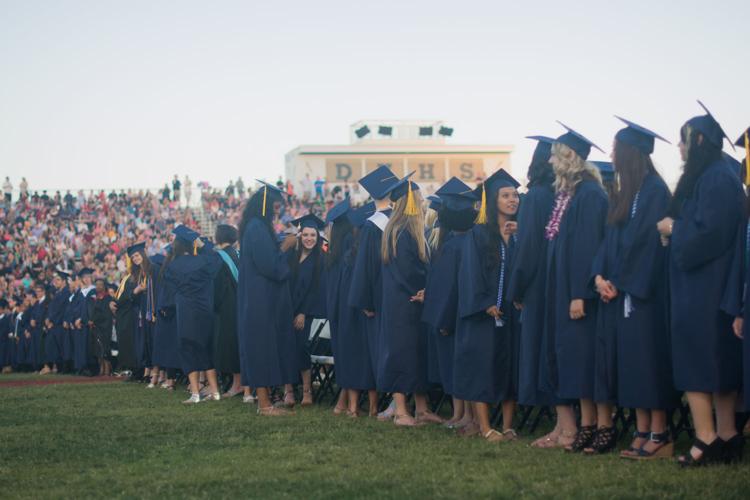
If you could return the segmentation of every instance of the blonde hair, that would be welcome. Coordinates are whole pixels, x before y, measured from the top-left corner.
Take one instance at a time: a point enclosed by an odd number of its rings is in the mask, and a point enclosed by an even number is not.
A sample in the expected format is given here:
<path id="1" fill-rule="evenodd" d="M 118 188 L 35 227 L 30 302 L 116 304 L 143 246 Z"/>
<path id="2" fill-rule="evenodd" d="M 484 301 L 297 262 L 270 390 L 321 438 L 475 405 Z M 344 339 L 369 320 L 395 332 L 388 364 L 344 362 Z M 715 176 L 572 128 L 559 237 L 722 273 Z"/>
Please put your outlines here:
<path id="1" fill-rule="evenodd" d="M 432 250 L 436 249 L 439 241 L 440 228 L 435 226 L 438 216 L 438 212 L 426 206 L 425 211 L 425 227 L 430 229 L 427 243 Z"/>
<path id="2" fill-rule="evenodd" d="M 596 166 L 582 159 L 578 154 L 565 144 L 555 142 L 552 146 L 552 153 L 558 161 L 556 165 L 552 164 L 555 175 L 554 187 L 557 192 L 564 192 L 573 193 L 577 185 L 583 180 L 587 178 L 596 180 L 600 185 L 602 184 L 601 175 Z"/>
<path id="3" fill-rule="evenodd" d="M 424 232 L 424 211 L 421 204 L 422 200 L 421 195 L 418 191 L 412 191 L 419 208 L 416 215 L 406 215 L 405 211 L 407 207 L 408 200 L 408 196 L 403 196 L 395 202 L 392 214 L 385 228 L 381 244 L 381 253 L 383 262 L 387 264 L 391 261 L 391 258 L 397 257 L 397 242 L 399 237 L 404 230 L 408 231 L 415 241 L 417 246 L 419 259 L 423 262 L 427 262 L 428 258 L 427 247 Z"/>

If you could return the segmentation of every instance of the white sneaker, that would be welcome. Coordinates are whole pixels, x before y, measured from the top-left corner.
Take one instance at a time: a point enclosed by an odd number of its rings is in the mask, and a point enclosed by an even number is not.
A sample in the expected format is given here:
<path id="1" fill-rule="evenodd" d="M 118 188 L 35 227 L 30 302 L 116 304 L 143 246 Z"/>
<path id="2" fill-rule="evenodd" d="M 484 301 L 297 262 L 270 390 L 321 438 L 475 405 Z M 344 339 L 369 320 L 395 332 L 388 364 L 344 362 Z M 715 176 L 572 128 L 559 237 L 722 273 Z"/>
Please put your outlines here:
<path id="1" fill-rule="evenodd" d="M 197 393 L 192 393 L 190 397 L 186 400 L 183 401 L 183 404 L 196 404 L 202 401 L 199 394 Z"/>
<path id="2" fill-rule="evenodd" d="M 155 384 L 151 383 L 150 383 L 145 387 L 148 389 L 152 389 L 156 387 Z"/>
<path id="3" fill-rule="evenodd" d="M 203 398 L 203 401 L 220 401 L 221 399 L 220 393 L 216 392 L 216 393 L 209 394 L 209 395 Z"/>
<path id="4" fill-rule="evenodd" d="M 252 395 L 245 395 L 247 396 L 243 396 L 242 401 L 244 403 L 249 404 L 253 404 L 256 402 L 256 398 Z"/>

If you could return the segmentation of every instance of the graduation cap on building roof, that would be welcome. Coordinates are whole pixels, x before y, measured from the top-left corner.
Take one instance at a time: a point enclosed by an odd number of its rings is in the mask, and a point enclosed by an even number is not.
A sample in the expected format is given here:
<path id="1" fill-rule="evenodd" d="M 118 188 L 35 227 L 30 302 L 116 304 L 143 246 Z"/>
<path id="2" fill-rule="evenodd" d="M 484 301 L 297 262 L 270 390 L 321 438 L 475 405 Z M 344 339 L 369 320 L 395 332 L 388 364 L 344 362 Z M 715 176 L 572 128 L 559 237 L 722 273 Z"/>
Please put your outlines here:
<path id="1" fill-rule="evenodd" d="M 328 223 L 334 222 L 335 220 L 344 215 L 351 210 L 351 205 L 350 200 L 348 197 L 343 200 L 332 207 L 327 213 L 325 222 Z"/>
<path id="2" fill-rule="evenodd" d="M 311 228 L 315 229 L 319 231 L 325 229 L 325 222 L 318 217 L 314 213 L 310 213 L 303 216 L 292 221 L 291 220 L 292 225 L 297 226 L 300 230 L 306 228 Z"/>
<path id="3" fill-rule="evenodd" d="M 367 219 L 375 213 L 376 209 L 375 205 L 372 201 L 362 206 L 349 210 L 346 214 L 350 222 L 353 226 L 358 228 L 363 226 Z"/>
<path id="4" fill-rule="evenodd" d="M 387 165 L 379 165 L 376 169 L 366 175 L 359 180 L 359 184 L 367 191 L 374 200 L 384 199 L 387 195 L 389 190 L 399 179 L 391 170 Z"/>
<path id="5" fill-rule="evenodd" d="M 409 180 L 416 171 L 412 171 L 403 178 L 395 183 L 384 193 L 390 197 L 391 201 L 395 202 L 406 196 L 407 198 L 406 206 L 403 213 L 408 216 L 418 215 L 419 211 L 414 197 L 413 192 L 419 190 L 419 185 Z"/>
<path id="6" fill-rule="evenodd" d="M 578 132 L 559 121 L 556 122 L 566 129 L 566 133 L 558 137 L 555 141 L 564 144 L 570 148 L 584 160 L 588 158 L 592 147 L 604 153 L 602 149 L 590 140 Z"/>
<path id="7" fill-rule="evenodd" d="M 719 123 L 705 105 L 700 100 L 696 100 L 706 113 L 707 114 L 694 117 L 688 120 L 687 124 L 704 135 L 706 139 L 720 149 L 723 147 L 723 140 L 725 137 L 733 149 L 735 149 L 734 144 L 724 131 Z"/>
<path id="8" fill-rule="evenodd" d="M 476 222 L 478 224 L 482 224 L 486 223 L 487 213 L 487 192 L 494 193 L 503 188 L 510 187 L 517 189 L 521 184 L 504 169 L 502 168 L 495 172 L 474 190 L 481 202 Z"/>
<path id="9" fill-rule="evenodd" d="M 626 127 L 618 131 L 615 137 L 617 141 L 625 143 L 637 149 L 647 156 L 654 152 L 655 139 L 671 144 L 668 140 L 656 133 L 646 128 L 619 116 L 615 115 L 616 118 L 626 124 Z"/>

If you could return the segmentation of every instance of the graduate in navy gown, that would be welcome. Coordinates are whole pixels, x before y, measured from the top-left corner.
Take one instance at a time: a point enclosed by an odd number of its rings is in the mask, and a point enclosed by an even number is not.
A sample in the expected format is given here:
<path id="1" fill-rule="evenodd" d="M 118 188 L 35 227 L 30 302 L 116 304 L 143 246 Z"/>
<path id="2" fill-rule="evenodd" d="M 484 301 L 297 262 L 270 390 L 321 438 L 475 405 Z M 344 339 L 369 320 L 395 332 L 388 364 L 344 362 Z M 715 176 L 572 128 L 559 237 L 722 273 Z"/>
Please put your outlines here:
<path id="1" fill-rule="evenodd" d="M 742 375 L 741 343 L 732 333 L 733 317 L 739 314 L 737 307 L 725 307 L 725 291 L 736 296 L 728 302 L 739 304 L 742 291 L 741 284 L 731 291 L 727 284 L 737 274 L 743 260 L 742 239 L 745 234 L 745 198 L 739 178 L 729 167 L 722 154 L 722 146 L 725 133 L 710 112 L 704 107 L 706 114 L 689 119 L 680 131 L 680 151 L 685 164 L 666 217 L 658 223 L 658 230 L 669 246 L 670 316 L 674 383 L 677 389 L 686 393 L 695 429 L 695 440 L 689 453 L 679 458 L 679 463 L 684 466 L 699 465 L 740 457 L 744 440 L 736 431 L 735 406 Z"/>
<path id="2" fill-rule="evenodd" d="M 62 354 L 62 371 L 66 373 L 73 371 L 74 367 L 74 350 L 73 341 L 74 331 L 73 333 L 75 319 L 81 307 L 81 298 L 79 293 L 80 287 L 80 280 L 77 274 L 71 274 L 68 280 L 68 286 L 70 293 L 63 317 L 63 324 L 64 334 L 58 342 L 59 349 Z"/>
<path id="3" fill-rule="evenodd" d="M 24 300 L 19 305 L 16 328 L 17 346 L 17 367 L 19 371 L 34 371 L 33 358 L 33 340 L 30 323 L 31 315 L 31 309 L 35 300 L 34 291 L 27 291 L 24 296 Z"/>
<path id="4" fill-rule="evenodd" d="M 375 204 L 376 212 L 364 223 L 358 239 L 358 249 L 353 271 L 349 299 L 350 305 L 363 311 L 367 318 L 365 322 L 366 333 L 369 344 L 369 352 L 373 369 L 377 370 L 378 364 L 379 328 L 378 323 L 380 306 L 382 298 L 381 261 L 381 245 L 382 233 L 391 214 L 391 202 L 386 192 L 399 180 L 387 166 L 381 165 L 361 179 L 359 183 L 369 194 Z M 393 417 L 393 406 L 378 418 L 388 419 Z"/>
<path id="5" fill-rule="evenodd" d="M 508 294 L 508 286 L 515 249 L 516 215 L 519 203 L 518 182 L 503 168 L 494 173 L 476 189 L 481 201 L 477 223 L 465 237 L 461 255 L 458 285 L 458 307 L 455 345 L 454 390 L 456 397 L 473 402 L 476 423 L 462 430 L 463 435 L 479 434 L 490 443 L 516 439 L 512 424 L 518 387 L 518 363 L 520 335 L 519 315 Z M 503 421 L 503 433 L 493 430 L 490 421 L 490 406 L 501 402 Z"/>
<path id="6" fill-rule="evenodd" d="M 135 285 L 132 291 L 135 318 L 134 333 L 135 362 L 139 372 L 143 373 L 143 381 L 151 379 L 151 384 L 155 383 L 158 376 L 158 369 L 156 374 L 152 374 L 152 363 L 151 356 L 153 341 L 153 326 L 156 319 L 154 278 L 151 263 L 145 252 L 145 242 L 139 242 L 129 247 L 127 251 L 128 261 L 128 271 Z"/>
<path id="7" fill-rule="evenodd" d="M 325 228 L 325 222 L 312 213 L 292 221 L 292 225 L 298 228 L 298 240 L 295 246 L 287 252 L 290 271 L 290 289 L 292 301 L 293 320 L 290 325 L 294 334 L 298 376 L 301 378 L 303 389 L 302 406 L 312 405 L 311 365 L 310 352 L 310 333 L 313 319 L 325 317 L 325 276 L 323 272 L 324 256 L 320 231 Z M 292 408 L 296 403 L 293 384 L 286 384 L 284 388 L 284 404 Z"/>
<path id="8" fill-rule="evenodd" d="M 12 334 L 13 329 L 11 309 L 8 301 L 4 298 L 0 298 L 0 371 L 4 373 L 10 371 L 11 363 L 11 351 L 15 346 L 15 340 Z"/>
<path id="9" fill-rule="evenodd" d="M 387 193 L 394 204 L 393 212 L 383 232 L 381 246 L 381 265 L 382 291 L 380 316 L 378 322 L 380 341 L 378 347 L 378 365 L 376 371 L 376 385 L 379 392 L 393 393 L 395 404 L 394 424 L 401 426 L 410 426 L 427 422 L 443 422 L 440 418 L 428 409 L 426 392 L 428 387 L 427 374 L 427 338 L 426 326 L 421 322 L 422 306 L 428 263 L 428 248 L 425 240 L 422 201 L 418 185 L 408 180 L 413 173 L 393 185 Z M 414 394 L 416 413 L 414 418 L 407 406 L 407 396 Z"/>
<path id="10" fill-rule="evenodd" d="M 454 395 L 453 383 L 456 329 L 458 302 L 458 283 L 461 252 L 467 232 L 473 226 L 477 213 L 473 206 L 478 199 L 470 187 L 455 177 L 453 177 L 436 191 L 441 200 L 438 207 L 438 219 L 439 231 L 432 253 L 424 296 L 424 305 L 422 319 L 429 327 L 428 335 L 434 340 L 438 379 L 445 394 Z M 453 415 L 445 424 L 451 428 L 461 428 L 473 421 L 473 412 L 470 404 L 453 395 Z"/>
<path id="11" fill-rule="evenodd" d="M 181 367 L 179 351 L 179 341 L 175 302 L 176 286 L 173 282 L 165 278 L 166 269 L 165 265 L 166 259 L 163 255 L 157 254 L 151 258 L 155 283 L 156 305 L 156 321 L 154 325 L 154 337 L 152 361 L 155 367 L 164 371 L 164 380 L 162 387 L 169 390 L 174 390 L 176 373 Z M 165 247 L 164 251 L 169 255 L 172 248 L 171 244 Z"/>
<path id="12" fill-rule="evenodd" d="M 292 308 L 289 287 L 289 266 L 285 252 L 296 244 L 298 238 L 293 234 L 287 235 L 280 246 L 272 225 L 274 216 L 279 214 L 283 201 L 282 191 L 267 183 L 262 183 L 262 187 L 247 201 L 239 227 L 240 241 L 240 264 L 237 300 L 238 308 L 238 328 L 242 384 L 256 389 L 258 400 L 258 413 L 267 416 L 286 415 L 287 409 L 274 407 L 271 402 L 269 388 L 295 382 L 299 375 L 297 370 L 293 332 L 289 326 L 292 322 Z"/>
<path id="13" fill-rule="evenodd" d="M 349 305 L 349 295 L 353 269 L 357 254 L 359 231 L 365 222 L 375 211 L 375 205 L 370 203 L 356 209 L 352 209 L 348 198 L 332 208 L 327 215 L 327 222 L 331 224 L 329 248 L 325 260 L 327 317 L 329 321 L 335 365 L 337 383 L 342 388 L 341 395 L 334 409 L 334 414 L 341 414 L 345 412 L 351 417 L 358 417 L 360 392 L 367 391 L 369 400 L 369 416 L 375 416 L 377 412 L 377 394 L 365 323 L 366 317 L 362 310 Z"/>
<path id="14" fill-rule="evenodd" d="M 136 330 L 138 326 L 139 306 L 139 294 L 134 293 L 137 287 L 141 293 L 143 288 L 133 273 L 131 251 L 136 254 L 141 245 L 133 245 L 126 250 L 126 258 L 127 268 L 126 273 L 122 278 L 115 295 L 115 300 L 110 303 L 110 308 L 115 316 L 115 323 L 118 353 L 117 358 L 118 371 L 122 372 L 126 370 L 130 372 L 129 380 L 133 381 L 140 380 L 142 376 L 139 367 L 136 346 Z"/>
<path id="15" fill-rule="evenodd" d="M 193 404 L 203 401 L 219 401 L 220 397 L 217 374 L 214 368 L 213 345 L 214 322 L 213 311 L 213 281 L 221 266 L 221 261 L 210 245 L 203 241 L 196 232 L 181 224 L 172 231 L 175 236 L 170 253 L 164 263 L 163 278 L 175 288 L 174 298 L 179 347 L 179 354 L 182 371 L 188 375 L 191 395 L 184 403 Z M 200 371 L 205 371 L 208 384 L 208 394 L 202 398 L 200 394 L 199 375 Z"/>
<path id="16" fill-rule="evenodd" d="M 95 290 L 93 294 L 92 300 L 89 305 L 89 318 L 88 325 L 92 348 L 92 354 L 97 360 L 99 366 L 98 375 L 108 376 L 112 374 L 112 365 L 110 361 L 111 351 L 111 344 L 113 324 L 113 315 L 110 309 L 110 304 L 114 301 L 108 292 L 106 283 L 102 277 L 95 280 Z"/>
<path id="17" fill-rule="evenodd" d="M 541 390 L 539 383 L 539 369 L 542 339 L 544 330 L 545 292 L 547 241 L 544 237 L 545 227 L 549 219 L 554 202 L 554 184 L 555 176 L 549 161 L 553 139 L 545 136 L 529 136 L 537 142 L 527 174 L 528 181 L 526 193 L 519 207 L 516 251 L 508 288 L 509 295 L 517 309 L 521 311 L 522 331 L 519 358 L 519 384 L 518 401 L 520 405 L 539 406 L 548 406 L 557 404 L 557 400 L 553 393 Z M 550 433 L 531 443 L 535 447 L 543 447 L 556 443 L 560 430 L 557 425 Z"/>
<path id="18" fill-rule="evenodd" d="M 581 406 L 581 429 L 577 432 L 574 414 L 570 406 L 559 403 L 556 409 L 560 434 L 556 444 L 572 451 L 581 451 L 591 444 L 596 428 L 596 409 L 594 403 L 594 358 L 597 312 L 597 295 L 591 283 L 591 264 L 603 239 L 607 210 L 607 196 L 602 187 L 599 170 L 586 161 L 594 143 L 566 126 L 567 132 L 555 140 L 550 159 L 556 178 L 556 194 L 554 207 L 545 230 L 545 237 L 548 241 L 546 292 L 548 299 L 545 314 L 545 334 L 543 340 L 543 357 L 540 364 L 540 383 L 544 390 L 554 390 L 561 400 L 578 399 Z"/>
<path id="19" fill-rule="evenodd" d="M 43 371 L 49 374 L 49 370 L 44 370 L 44 357 L 45 331 L 46 327 L 45 320 L 49 303 L 45 286 L 41 283 L 37 283 L 34 288 L 34 301 L 29 312 L 29 319 L 28 324 L 31 337 L 31 351 L 29 355 L 31 367 L 35 371 Z"/>
<path id="20" fill-rule="evenodd" d="M 597 432 L 586 453 L 604 453 L 616 447 L 617 433 L 612 417 L 615 403 L 624 408 L 636 408 L 637 433 L 629 449 L 622 452 L 624 458 L 648 459 L 672 456 L 673 444 L 667 428 L 667 410 L 678 404 L 671 373 L 670 342 L 666 311 L 668 307 L 667 298 L 666 250 L 661 244 L 658 232 L 654 230 L 656 223 L 664 217 L 671 198 L 668 187 L 656 170 L 650 156 L 654 149 L 655 138 L 668 142 L 657 134 L 632 122 L 621 119 L 627 126 L 616 133 L 612 152 L 613 166 L 619 180 L 610 194 L 608 220 L 605 236 L 593 265 L 594 284 L 600 296 L 596 359 L 595 398 L 597 405 Z"/>
<path id="21" fill-rule="evenodd" d="M 70 274 L 61 271 L 57 271 L 52 282 L 54 293 L 50 300 L 46 315 L 44 321 L 46 332 L 44 340 L 44 368 L 40 374 L 52 373 L 56 373 L 63 370 L 62 361 L 63 354 L 62 350 L 65 337 L 65 330 L 63 326 L 64 317 L 66 308 L 69 302 L 70 294 L 67 283 Z"/>
<path id="22" fill-rule="evenodd" d="M 214 238 L 216 245 L 214 249 L 222 261 L 222 265 L 214 281 L 215 342 L 214 353 L 216 361 L 216 368 L 219 373 L 232 374 L 232 384 L 228 391 L 222 395 L 222 399 L 229 398 L 244 392 L 243 401 L 248 401 L 252 395 L 248 388 L 243 388 L 241 381 L 237 328 L 237 286 L 239 274 L 239 255 L 236 248 L 238 237 L 238 232 L 236 227 L 226 224 L 221 224 L 216 227 Z"/>
<path id="23" fill-rule="evenodd" d="M 70 327 L 71 337 L 73 348 L 73 367 L 79 374 L 88 373 L 88 369 L 92 356 L 90 348 L 89 313 L 91 304 L 94 298 L 95 292 L 95 288 L 92 282 L 93 278 L 93 270 L 89 268 L 83 268 L 78 274 L 80 283 L 80 287 L 77 293 L 77 306 L 72 317 L 72 321 Z"/>
<path id="24" fill-rule="evenodd" d="M 750 332 L 750 321 L 744 323 L 744 314 L 735 320 L 735 333 L 739 338 L 743 339 L 743 379 L 742 384 L 743 390 L 742 397 L 743 407 L 746 412 L 750 412 Z M 742 163 L 741 174 L 747 195 L 748 194 L 750 183 L 750 127 L 743 132 L 734 144 L 745 150 L 745 157 Z M 744 245 L 744 266 L 745 271 L 743 287 L 743 295 L 746 296 L 750 275 L 750 246 L 747 241 L 750 241 L 750 221 L 746 225 Z M 750 434 L 750 420 L 747 421 L 743 434 Z M 746 222 L 750 214 L 750 203 L 748 203 L 746 213 Z M 748 307 L 746 298 L 743 305 L 743 312 Z"/>

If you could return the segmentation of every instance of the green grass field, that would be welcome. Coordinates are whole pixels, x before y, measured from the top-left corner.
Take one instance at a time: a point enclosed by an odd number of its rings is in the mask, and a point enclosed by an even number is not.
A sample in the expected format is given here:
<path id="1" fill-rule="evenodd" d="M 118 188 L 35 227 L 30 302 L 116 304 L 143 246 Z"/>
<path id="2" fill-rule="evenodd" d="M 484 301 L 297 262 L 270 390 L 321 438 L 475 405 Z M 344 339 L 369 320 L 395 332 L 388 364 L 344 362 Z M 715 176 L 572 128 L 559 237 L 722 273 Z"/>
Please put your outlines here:
<path id="1" fill-rule="evenodd" d="M 530 436 L 524 436 L 519 442 L 492 445 L 476 438 L 463 439 L 438 426 L 404 429 L 365 418 L 355 420 L 331 415 L 329 406 L 298 410 L 296 416 L 273 418 L 255 416 L 255 407 L 242 404 L 240 399 L 183 407 L 184 392 L 147 391 L 141 384 L 100 384 L 0 387 L 0 498 L 158 497 L 163 498 L 372 498 L 637 497 L 681 497 L 747 498 L 750 487 L 750 460 L 741 465 L 680 471 L 674 462 L 627 463 L 612 455 L 596 457 L 572 456 L 558 450 L 529 449 Z M 3 375 L 0 381 L 31 378 L 25 375 Z"/>

